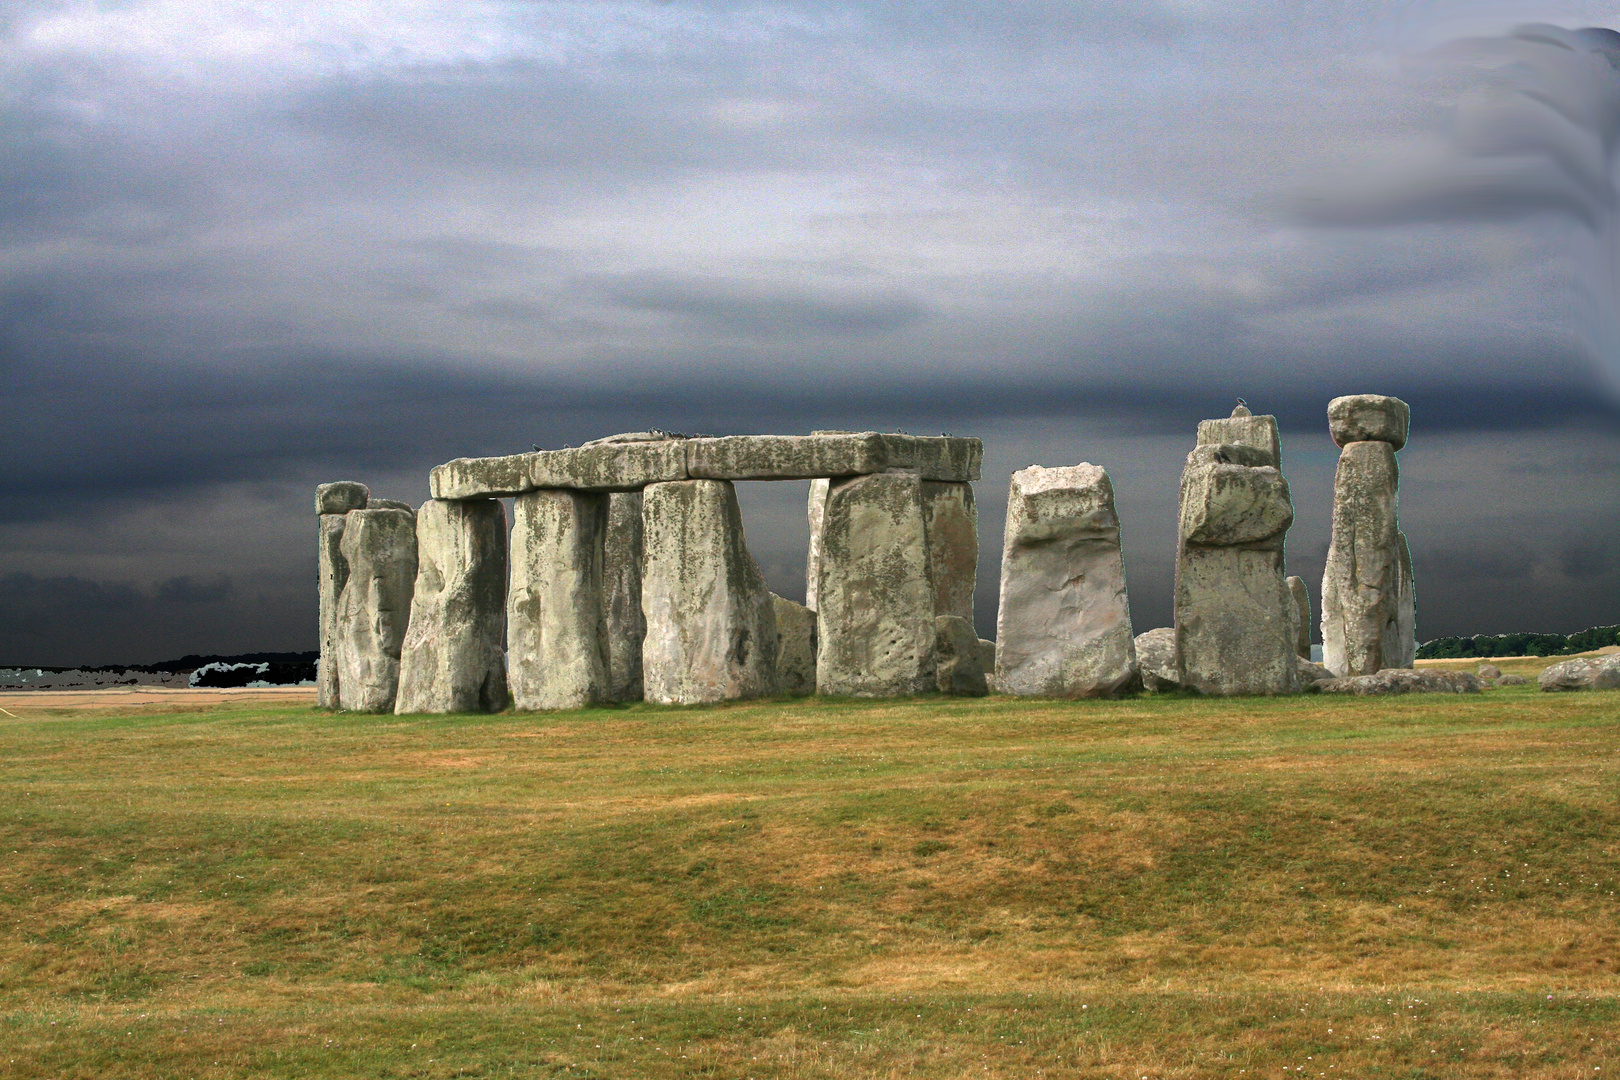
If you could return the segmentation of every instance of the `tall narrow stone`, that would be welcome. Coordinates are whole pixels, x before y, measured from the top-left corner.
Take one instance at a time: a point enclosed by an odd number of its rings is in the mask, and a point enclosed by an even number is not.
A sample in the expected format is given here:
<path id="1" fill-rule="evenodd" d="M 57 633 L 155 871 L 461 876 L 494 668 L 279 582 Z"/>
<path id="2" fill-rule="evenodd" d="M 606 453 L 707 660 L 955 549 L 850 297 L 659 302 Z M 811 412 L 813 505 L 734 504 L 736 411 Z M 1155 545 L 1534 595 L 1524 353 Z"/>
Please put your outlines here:
<path id="1" fill-rule="evenodd" d="M 772 596 L 746 546 L 734 485 L 729 481 L 693 480 L 651 484 L 643 492 L 643 544 L 642 605 L 647 624 L 642 652 L 645 699 L 662 703 L 694 704 L 764 696 L 777 692 L 776 657 L 778 643 Z"/>
<path id="2" fill-rule="evenodd" d="M 337 649 L 338 599 L 348 578 L 348 566 L 341 553 L 341 543 L 346 515 L 351 510 L 365 508 L 370 493 L 365 485 L 347 481 L 317 486 L 316 509 L 318 524 L 318 563 L 319 657 L 317 666 L 318 706 L 334 709 L 340 708 Z"/>
<path id="3" fill-rule="evenodd" d="M 936 593 L 932 575 L 921 477 L 910 473 L 880 473 L 833 482 L 829 488 L 822 531 L 818 597 L 817 693 L 879 697 L 916 695 L 936 690 Z"/>
<path id="4" fill-rule="evenodd" d="M 1286 481 L 1275 466 L 1274 419 L 1250 416 L 1241 405 L 1230 419 L 1243 421 L 1244 443 L 1202 443 L 1190 454 L 1182 476 L 1175 602 L 1176 653 L 1181 685 L 1212 695 L 1292 693 L 1300 688 L 1296 657 L 1297 629 L 1293 602 L 1284 579 L 1284 540 L 1294 517 Z"/>
<path id="5" fill-rule="evenodd" d="M 616 702 L 643 701 L 642 651 L 647 623 L 642 609 L 643 501 L 641 491 L 610 494 L 604 549 L 604 602 L 608 651 L 607 699 Z"/>
<path id="6" fill-rule="evenodd" d="M 826 505 L 831 481 L 823 478 L 810 481 L 807 513 L 809 525 L 809 539 L 806 572 L 806 599 L 805 606 L 813 612 L 818 608 L 822 539 Z"/>
<path id="7" fill-rule="evenodd" d="M 1005 529 L 996 643 L 996 686 L 999 693 L 1069 697 L 1110 696 L 1130 687 L 1136 679 L 1136 659 L 1120 541 L 1120 530 L 1111 483 L 1104 469 L 1085 462 L 1072 467 L 1024 469 L 1012 475 Z"/>
<path id="8" fill-rule="evenodd" d="M 339 706 L 346 711 L 377 713 L 393 711 L 398 687 L 401 648 L 407 630 L 417 568 L 415 517 L 409 510 L 387 509 L 356 509 L 347 514 L 339 551 L 349 570 L 339 599 L 336 625 Z"/>
<path id="9" fill-rule="evenodd" d="M 816 623 L 816 612 L 783 597 L 773 595 L 774 613 L 778 634 L 777 674 L 781 692 L 792 695 L 805 695 L 815 693 Z"/>
<path id="10" fill-rule="evenodd" d="M 522 710 L 577 708 L 607 700 L 609 668 L 603 595 L 603 559 L 609 500 L 607 494 L 558 489 L 541 489 L 520 494 L 514 501 L 510 578 L 507 601 L 508 679 L 514 706 Z"/>
<path id="11" fill-rule="evenodd" d="M 924 480 L 921 486 L 925 531 L 928 539 L 930 574 L 934 589 L 936 616 L 955 616 L 973 622 L 978 548 L 977 537 L 977 513 L 971 484 L 956 482 L 936 482 Z"/>
<path id="12" fill-rule="evenodd" d="M 410 619 L 401 654 L 396 713 L 500 712 L 508 702 L 504 654 L 506 589 L 508 576 L 508 538 L 504 508 L 498 500 L 487 499 L 463 501 L 428 500 L 416 515 L 417 569 Z"/>
<path id="13" fill-rule="evenodd" d="M 1410 668 L 1415 658 L 1415 590 L 1408 544 L 1398 524 L 1398 466 L 1395 451 L 1406 442 L 1410 409 L 1398 399 L 1368 394 L 1334 399 L 1329 406 L 1330 432 L 1342 450 L 1336 474 L 1332 534 L 1322 585 L 1323 664 L 1339 677 L 1372 674 L 1384 668 Z"/>
<path id="14" fill-rule="evenodd" d="M 1311 659 L 1312 611 L 1308 589 L 1303 579 L 1296 576 L 1288 576 L 1285 581 L 1294 605 L 1294 613 L 1296 632 L 1296 654 L 1304 659 Z"/>

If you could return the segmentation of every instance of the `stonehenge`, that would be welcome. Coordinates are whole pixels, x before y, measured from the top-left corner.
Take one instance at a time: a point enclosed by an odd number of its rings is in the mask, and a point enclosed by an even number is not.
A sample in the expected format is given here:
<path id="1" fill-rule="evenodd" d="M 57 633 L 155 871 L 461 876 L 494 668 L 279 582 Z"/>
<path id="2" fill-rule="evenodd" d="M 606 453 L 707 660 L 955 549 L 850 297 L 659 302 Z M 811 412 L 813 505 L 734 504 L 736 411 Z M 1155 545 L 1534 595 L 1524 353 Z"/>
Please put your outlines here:
<path id="1" fill-rule="evenodd" d="M 1084 462 L 1073 467 L 1024 469 L 1012 475 L 1004 536 L 995 678 L 999 693 L 1070 697 L 1111 696 L 1129 687 L 1139 678 L 1112 485 L 1104 469 Z"/>
<path id="2" fill-rule="evenodd" d="M 1181 484 L 1178 549 L 1174 599 L 1177 663 L 1181 686 L 1211 695 L 1294 693 L 1301 687 L 1296 661 L 1297 628 L 1294 603 L 1284 579 L 1284 537 L 1294 518 L 1288 486 L 1279 469 L 1280 451 L 1275 417 L 1252 415 L 1240 404 L 1230 418 L 1200 423 L 1197 446 L 1188 457 Z"/>
<path id="3" fill-rule="evenodd" d="M 1395 453 L 1407 439 L 1407 406 L 1395 399 L 1360 394 L 1330 403 L 1330 432 L 1341 447 L 1321 619 L 1327 668 L 1310 663 L 1311 599 L 1303 579 L 1285 576 L 1284 547 L 1294 517 L 1275 418 L 1239 409 L 1200 424 L 1180 482 L 1173 625 L 1134 636 L 1112 482 L 1093 464 L 1019 469 L 1010 480 L 994 641 L 980 639 L 974 626 L 979 514 L 972 485 L 980 477 L 983 449 L 978 439 L 841 431 L 795 435 L 690 436 L 652 430 L 619 434 L 571 448 L 450 461 L 430 471 L 429 498 L 417 511 L 349 480 L 317 487 L 320 661 L 317 696 L 323 708 L 399 714 L 563 709 L 623 703 L 704 704 L 788 694 L 874 696 L 1006 694 L 1077 698 L 1178 690 L 1215 695 L 1288 693 L 1412 663 L 1411 560 L 1397 522 Z M 805 604 L 772 594 L 747 545 L 735 483 L 754 480 L 809 481 Z"/>
<path id="4" fill-rule="evenodd" d="M 1398 468 L 1395 453 L 1406 444 L 1410 409 L 1398 398 L 1370 395 L 1336 397 L 1328 406 L 1330 434 L 1341 451 L 1335 478 L 1331 539 L 1322 584 L 1321 622 L 1324 665 L 1338 677 L 1370 675 L 1386 668 L 1412 668 L 1415 654 L 1415 596 L 1410 552 L 1398 521 Z"/>

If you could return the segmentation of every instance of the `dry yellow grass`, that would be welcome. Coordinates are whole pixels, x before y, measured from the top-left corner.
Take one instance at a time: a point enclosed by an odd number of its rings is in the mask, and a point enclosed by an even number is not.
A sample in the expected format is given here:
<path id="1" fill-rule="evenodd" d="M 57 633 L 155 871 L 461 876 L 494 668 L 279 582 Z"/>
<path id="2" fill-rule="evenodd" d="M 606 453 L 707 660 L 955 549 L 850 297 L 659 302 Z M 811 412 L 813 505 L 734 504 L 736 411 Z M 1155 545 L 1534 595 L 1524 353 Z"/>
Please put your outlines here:
<path id="1" fill-rule="evenodd" d="M 768 702 L 709 709 L 634 708 L 494 717 L 342 717 L 274 704 L 4 721 L 0 738 L 0 1076 L 317 1076 L 830 1077 L 1599 1076 L 1620 1068 L 1612 1034 L 1620 1020 L 1620 693 L 1549 695 L 1518 687 L 1465 697 L 1262 700 Z"/>

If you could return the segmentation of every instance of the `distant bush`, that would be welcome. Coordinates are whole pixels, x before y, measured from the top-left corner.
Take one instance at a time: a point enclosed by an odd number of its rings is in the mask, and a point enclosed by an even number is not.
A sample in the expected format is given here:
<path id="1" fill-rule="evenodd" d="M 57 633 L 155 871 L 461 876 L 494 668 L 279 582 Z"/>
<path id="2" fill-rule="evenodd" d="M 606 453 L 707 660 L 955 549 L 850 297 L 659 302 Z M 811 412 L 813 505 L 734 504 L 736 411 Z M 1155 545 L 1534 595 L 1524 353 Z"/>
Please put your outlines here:
<path id="1" fill-rule="evenodd" d="M 283 663 L 264 662 L 256 663 L 237 663 L 213 662 L 198 668 L 190 674 L 188 684 L 193 687 L 223 688 L 274 685 L 292 685 L 314 681 L 316 674 L 315 664 L 305 662 Z"/>
<path id="2" fill-rule="evenodd" d="M 1519 633 L 1500 635 L 1477 635 L 1470 637 L 1442 637 L 1424 643 L 1415 651 L 1418 659 L 1478 658 L 1516 656 L 1536 656 L 1541 657 L 1581 653 L 1620 643 L 1620 624 L 1610 626 L 1595 627 L 1570 635 Z"/>

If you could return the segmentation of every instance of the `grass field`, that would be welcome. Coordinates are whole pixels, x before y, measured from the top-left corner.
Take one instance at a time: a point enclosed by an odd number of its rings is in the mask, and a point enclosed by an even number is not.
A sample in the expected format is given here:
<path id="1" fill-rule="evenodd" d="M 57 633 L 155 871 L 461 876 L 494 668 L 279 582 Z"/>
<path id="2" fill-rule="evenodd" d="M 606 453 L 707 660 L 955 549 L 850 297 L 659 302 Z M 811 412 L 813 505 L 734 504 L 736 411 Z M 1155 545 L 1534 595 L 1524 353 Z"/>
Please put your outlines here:
<path id="1" fill-rule="evenodd" d="M 1004 698 L 891 702 L 790 701 L 689 709 L 636 707 L 557 714 L 432 718 L 352 717 L 262 705 L 147 714 L 0 718 L 0 1077 L 1282 1077 L 1605 1077 L 1620 1071 L 1620 693 L 1540 694 L 1531 685 L 1481 695 L 1058 703 Z"/>

